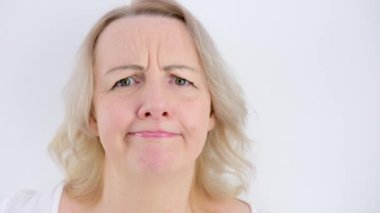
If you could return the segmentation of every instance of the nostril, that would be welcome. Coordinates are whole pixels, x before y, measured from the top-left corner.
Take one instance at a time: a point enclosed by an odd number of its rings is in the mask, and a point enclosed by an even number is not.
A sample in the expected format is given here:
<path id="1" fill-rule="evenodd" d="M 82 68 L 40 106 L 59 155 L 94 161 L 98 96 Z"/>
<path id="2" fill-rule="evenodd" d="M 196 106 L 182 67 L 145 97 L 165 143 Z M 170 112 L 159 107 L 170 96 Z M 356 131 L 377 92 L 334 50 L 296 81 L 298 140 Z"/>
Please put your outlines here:
<path id="1" fill-rule="evenodd" d="M 141 116 L 143 116 L 145 118 L 160 116 L 164 117 L 168 117 L 169 115 L 169 113 L 165 111 L 164 111 L 161 113 L 152 113 L 148 111 L 141 114 Z"/>

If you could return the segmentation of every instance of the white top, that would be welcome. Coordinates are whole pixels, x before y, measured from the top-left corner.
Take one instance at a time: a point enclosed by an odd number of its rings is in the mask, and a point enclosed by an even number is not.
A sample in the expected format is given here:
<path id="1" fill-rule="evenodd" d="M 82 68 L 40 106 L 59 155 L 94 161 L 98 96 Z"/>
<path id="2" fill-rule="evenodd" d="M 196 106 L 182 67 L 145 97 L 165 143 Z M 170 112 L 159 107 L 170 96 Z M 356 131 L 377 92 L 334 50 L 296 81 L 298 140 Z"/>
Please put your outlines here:
<path id="1" fill-rule="evenodd" d="M 39 193 L 35 191 L 31 190 L 23 190 L 12 195 L 5 199 L 0 205 L 0 213 L 58 213 L 59 204 L 61 197 L 63 189 L 63 183 L 59 184 L 50 190 L 44 193 Z"/>
<path id="2" fill-rule="evenodd" d="M 39 193 L 35 191 L 29 190 L 23 190 L 10 196 L 0 203 L 0 213 L 58 213 L 59 204 L 61 197 L 63 189 L 64 184 L 60 182 L 60 184 L 51 189 L 51 190 L 44 193 Z M 255 208 L 251 205 L 252 213 L 259 213 Z"/>

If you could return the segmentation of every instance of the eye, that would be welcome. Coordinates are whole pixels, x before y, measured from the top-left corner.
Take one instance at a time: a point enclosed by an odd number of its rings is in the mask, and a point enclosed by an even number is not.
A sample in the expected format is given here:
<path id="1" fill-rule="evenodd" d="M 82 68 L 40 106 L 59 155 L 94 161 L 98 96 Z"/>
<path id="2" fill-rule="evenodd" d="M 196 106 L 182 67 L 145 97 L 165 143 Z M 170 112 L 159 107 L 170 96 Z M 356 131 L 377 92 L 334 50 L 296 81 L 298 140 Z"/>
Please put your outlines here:
<path id="1" fill-rule="evenodd" d="M 182 86 L 186 86 L 193 85 L 193 82 L 191 82 L 183 78 L 176 76 L 174 76 L 173 79 L 175 85 Z"/>
<path id="2" fill-rule="evenodd" d="M 132 77 L 129 77 L 122 79 L 116 82 L 112 88 L 113 89 L 117 87 L 127 87 L 137 83 L 137 81 Z"/>

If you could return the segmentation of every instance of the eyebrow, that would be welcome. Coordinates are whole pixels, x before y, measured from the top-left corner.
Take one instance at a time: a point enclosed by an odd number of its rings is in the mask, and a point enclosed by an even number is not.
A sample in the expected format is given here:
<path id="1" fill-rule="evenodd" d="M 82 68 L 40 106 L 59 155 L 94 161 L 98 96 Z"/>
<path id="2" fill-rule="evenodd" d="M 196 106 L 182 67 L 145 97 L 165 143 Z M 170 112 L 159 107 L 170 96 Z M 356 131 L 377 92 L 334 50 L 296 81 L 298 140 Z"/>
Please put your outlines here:
<path id="1" fill-rule="evenodd" d="M 107 71 L 105 74 L 108 74 L 118 70 L 136 70 L 140 71 L 144 70 L 144 67 L 140 66 L 141 65 L 132 64 L 130 65 L 123 65 L 115 67 Z"/>
<path id="2" fill-rule="evenodd" d="M 131 65 L 123 65 L 115 67 L 107 71 L 105 74 L 108 74 L 118 70 L 132 70 L 143 71 L 144 69 L 144 67 L 139 65 L 133 64 L 129 64 Z M 184 65 L 166 65 L 168 66 L 164 66 L 163 69 L 165 71 L 170 71 L 174 69 L 182 69 L 192 71 L 196 71 L 198 70 L 190 66 Z"/>
<path id="3" fill-rule="evenodd" d="M 183 69 L 191 71 L 196 71 L 198 70 L 194 68 L 186 65 L 167 65 L 169 66 L 165 66 L 163 69 L 166 71 L 169 71 L 175 69 Z"/>

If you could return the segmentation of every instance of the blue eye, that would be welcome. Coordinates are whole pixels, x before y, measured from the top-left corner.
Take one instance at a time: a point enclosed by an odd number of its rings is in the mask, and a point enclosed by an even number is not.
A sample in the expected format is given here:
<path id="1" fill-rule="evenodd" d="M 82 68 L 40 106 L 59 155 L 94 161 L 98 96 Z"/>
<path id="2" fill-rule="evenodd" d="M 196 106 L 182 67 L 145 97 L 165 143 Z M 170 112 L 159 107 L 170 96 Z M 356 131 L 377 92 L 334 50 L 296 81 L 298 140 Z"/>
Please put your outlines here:
<path id="1" fill-rule="evenodd" d="M 174 84 L 178 85 L 179 86 L 184 86 L 193 85 L 193 83 L 185 79 L 180 77 L 174 76 Z"/>
<path id="2" fill-rule="evenodd" d="M 137 83 L 135 79 L 132 77 L 129 77 L 122 79 L 116 82 L 112 88 L 112 89 L 118 87 L 127 87 L 132 85 L 136 83 Z"/>

